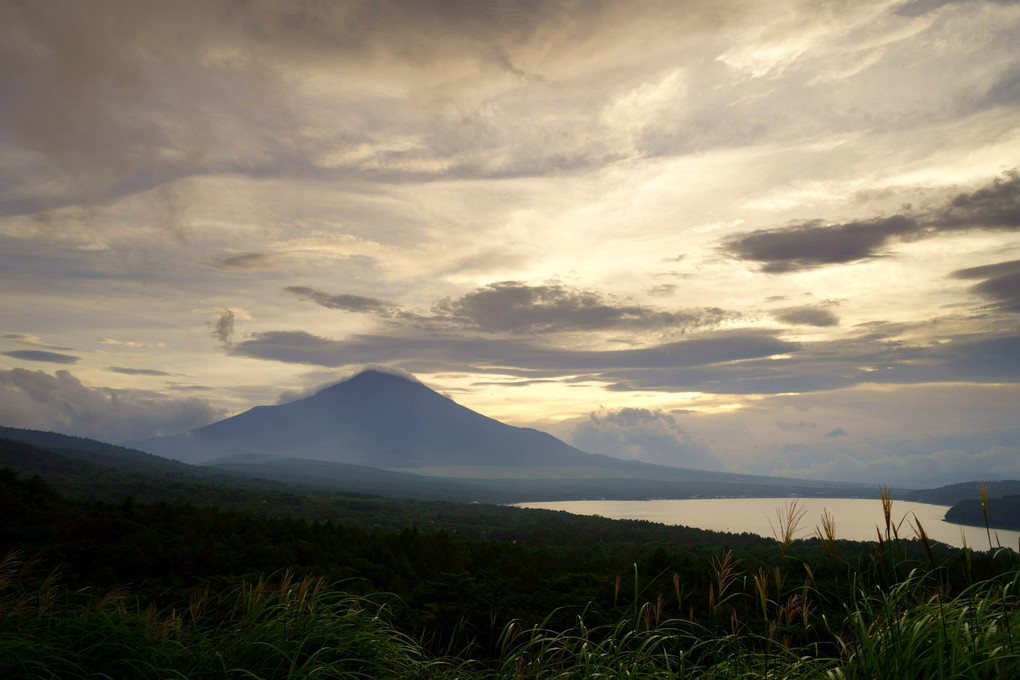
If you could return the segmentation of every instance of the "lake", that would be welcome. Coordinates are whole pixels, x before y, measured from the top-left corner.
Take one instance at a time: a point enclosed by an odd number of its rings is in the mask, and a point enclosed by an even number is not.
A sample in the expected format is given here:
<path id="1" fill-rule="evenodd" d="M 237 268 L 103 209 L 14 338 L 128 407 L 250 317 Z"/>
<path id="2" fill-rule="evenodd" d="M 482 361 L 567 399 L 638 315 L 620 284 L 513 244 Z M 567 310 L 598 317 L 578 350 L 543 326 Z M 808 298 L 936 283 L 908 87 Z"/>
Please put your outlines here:
<path id="1" fill-rule="evenodd" d="M 736 533 L 748 532 L 767 537 L 774 537 L 769 521 L 778 528 L 777 510 L 794 499 L 787 498 L 723 498 L 707 499 L 621 501 L 600 500 L 521 503 L 519 507 L 559 510 L 582 515 L 596 515 L 612 519 L 634 519 Z M 805 498 L 796 500 L 807 511 L 794 537 L 807 538 L 814 536 L 816 526 L 820 526 L 822 513 L 826 510 L 834 517 L 837 537 L 846 540 L 873 541 L 877 539 L 876 526 L 885 527 L 881 503 L 878 499 L 859 499 Z M 948 523 L 943 518 L 949 506 L 893 500 L 892 521 L 900 524 L 899 537 L 908 539 L 916 536 L 907 520 L 913 521 L 915 515 L 930 538 L 957 547 L 967 546 L 980 550 L 988 550 L 989 544 L 985 528 Z M 1020 532 L 992 529 L 992 543 L 1017 550 L 1020 545 Z"/>

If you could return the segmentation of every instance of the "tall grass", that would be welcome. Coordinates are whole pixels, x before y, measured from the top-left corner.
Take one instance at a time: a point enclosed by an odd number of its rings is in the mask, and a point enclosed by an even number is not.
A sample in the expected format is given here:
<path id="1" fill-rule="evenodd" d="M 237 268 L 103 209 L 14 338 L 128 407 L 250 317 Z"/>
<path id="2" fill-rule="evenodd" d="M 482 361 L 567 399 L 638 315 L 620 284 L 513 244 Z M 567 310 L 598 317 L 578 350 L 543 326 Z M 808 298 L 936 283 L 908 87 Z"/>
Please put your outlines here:
<path id="1" fill-rule="evenodd" d="M 19 556 L 11 554 L 0 565 L 0 678 L 109 678 L 119 680 L 162 678 L 201 679 L 393 678 L 442 677 L 448 663 L 428 659 L 419 645 L 391 625 L 381 607 L 310 578 L 295 580 L 288 571 L 273 583 L 260 579 L 214 597 L 207 592 L 196 594 L 186 605 L 158 610 L 151 606 L 145 608 L 123 591 L 66 593 L 50 578 L 35 585 Z"/>

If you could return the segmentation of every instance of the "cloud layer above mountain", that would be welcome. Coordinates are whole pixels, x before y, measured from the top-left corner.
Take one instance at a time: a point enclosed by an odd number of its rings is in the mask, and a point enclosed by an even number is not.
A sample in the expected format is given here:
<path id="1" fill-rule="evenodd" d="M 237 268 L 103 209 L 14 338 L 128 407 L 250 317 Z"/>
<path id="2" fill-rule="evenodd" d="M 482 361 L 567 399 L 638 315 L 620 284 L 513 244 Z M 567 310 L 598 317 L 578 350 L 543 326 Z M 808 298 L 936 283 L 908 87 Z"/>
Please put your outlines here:
<path id="1" fill-rule="evenodd" d="M 862 482 L 907 479 L 920 460 L 947 478 L 969 469 L 976 476 L 1011 475 L 1012 425 L 1020 420 L 1020 266 L 1020 4 L 994 1 L 863 0 L 835 5 L 787 0 L 572 1 L 346 0 L 335 2 L 197 0 L 163 3 L 14 0 L 0 5 L 0 359 L 4 381 L 0 421 L 116 439 L 181 429 L 345 377 L 370 364 L 413 372 L 428 384 L 486 415 L 580 439 L 615 455 L 775 474 L 862 476 Z"/>

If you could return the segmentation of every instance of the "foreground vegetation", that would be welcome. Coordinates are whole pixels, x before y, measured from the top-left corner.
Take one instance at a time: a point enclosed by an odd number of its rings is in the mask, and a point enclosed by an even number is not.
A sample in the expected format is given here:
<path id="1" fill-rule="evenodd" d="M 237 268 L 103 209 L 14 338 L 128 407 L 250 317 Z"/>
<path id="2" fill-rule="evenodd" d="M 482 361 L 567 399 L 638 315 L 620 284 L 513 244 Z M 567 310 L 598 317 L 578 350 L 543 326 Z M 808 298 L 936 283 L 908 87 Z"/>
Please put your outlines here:
<path id="1" fill-rule="evenodd" d="M 296 578 L 288 571 L 272 581 L 245 582 L 219 594 L 206 590 L 177 605 L 159 610 L 118 589 L 105 592 L 64 590 L 53 575 L 42 577 L 12 553 L 0 565 L 0 676 L 7 678 L 466 678 L 489 679 L 546 678 L 1013 678 L 1020 672 L 1018 576 L 1014 568 L 951 595 L 936 571 L 912 570 L 905 578 L 886 587 L 869 586 L 857 579 L 845 589 L 852 597 L 830 616 L 814 612 L 826 595 L 808 580 L 798 593 L 771 597 L 768 573 L 751 578 L 753 593 L 725 555 L 716 564 L 719 589 L 708 621 L 664 615 L 665 603 L 633 601 L 632 613 L 610 626 L 588 627 L 585 611 L 577 612 L 574 625 L 564 629 L 510 622 L 503 628 L 494 650 L 479 649 L 476 644 L 437 653 L 394 623 L 392 613 L 369 598 L 352 596 L 318 578 Z M 756 596 L 761 622 L 739 620 L 732 601 Z"/>
<path id="2" fill-rule="evenodd" d="M 831 517 L 821 517 L 813 540 L 793 540 L 805 517 L 795 502 L 777 509 L 774 540 L 520 509 L 351 497 L 294 504 L 290 495 L 245 495 L 234 509 L 168 500 L 83 501 L 66 498 L 37 477 L 25 480 L 9 469 L 0 472 L 0 602 L 0 677 L 5 678 L 536 678 L 1010 678 L 1020 676 L 1020 561 L 1013 550 L 956 550 L 930 542 L 915 518 L 896 518 L 890 490 L 881 493 L 886 520 L 873 544 L 837 541 Z"/>

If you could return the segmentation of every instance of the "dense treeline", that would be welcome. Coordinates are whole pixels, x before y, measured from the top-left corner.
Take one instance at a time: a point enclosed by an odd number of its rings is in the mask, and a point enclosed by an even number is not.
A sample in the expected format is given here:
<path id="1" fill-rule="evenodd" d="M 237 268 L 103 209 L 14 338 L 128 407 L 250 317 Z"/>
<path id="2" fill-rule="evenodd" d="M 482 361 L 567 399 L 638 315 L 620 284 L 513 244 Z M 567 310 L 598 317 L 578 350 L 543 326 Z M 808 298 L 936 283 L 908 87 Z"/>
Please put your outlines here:
<path id="1" fill-rule="evenodd" d="M 610 610 L 616 574 L 639 568 L 643 578 L 682 572 L 690 587 L 707 587 L 707 561 L 722 548 L 719 540 L 765 559 L 775 554 L 774 543 L 750 534 L 735 536 L 641 522 L 621 522 L 554 512 L 505 507 L 342 497 L 303 508 L 326 518 L 311 519 L 293 514 L 260 514 L 182 501 L 139 503 L 129 497 L 120 503 L 71 501 L 36 476 L 24 481 L 10 468 L 0 471 L 0 546 L 30 554 L 41 553 L 72 587 L 129 585 L 134 592 L 163 603 L 182 598 L 195 588 L 235 582 L 237 578 L 289 569 L 343 583 L 353 593 L 385 593 L 414 625 L 436 632 L 468 624 L 477 627 L 516 618 L 540 620 L 556 607 L 582 607 L 594 599 Z M 388 517 L 386 526 L 368 524 L 371 517 Z"/>

